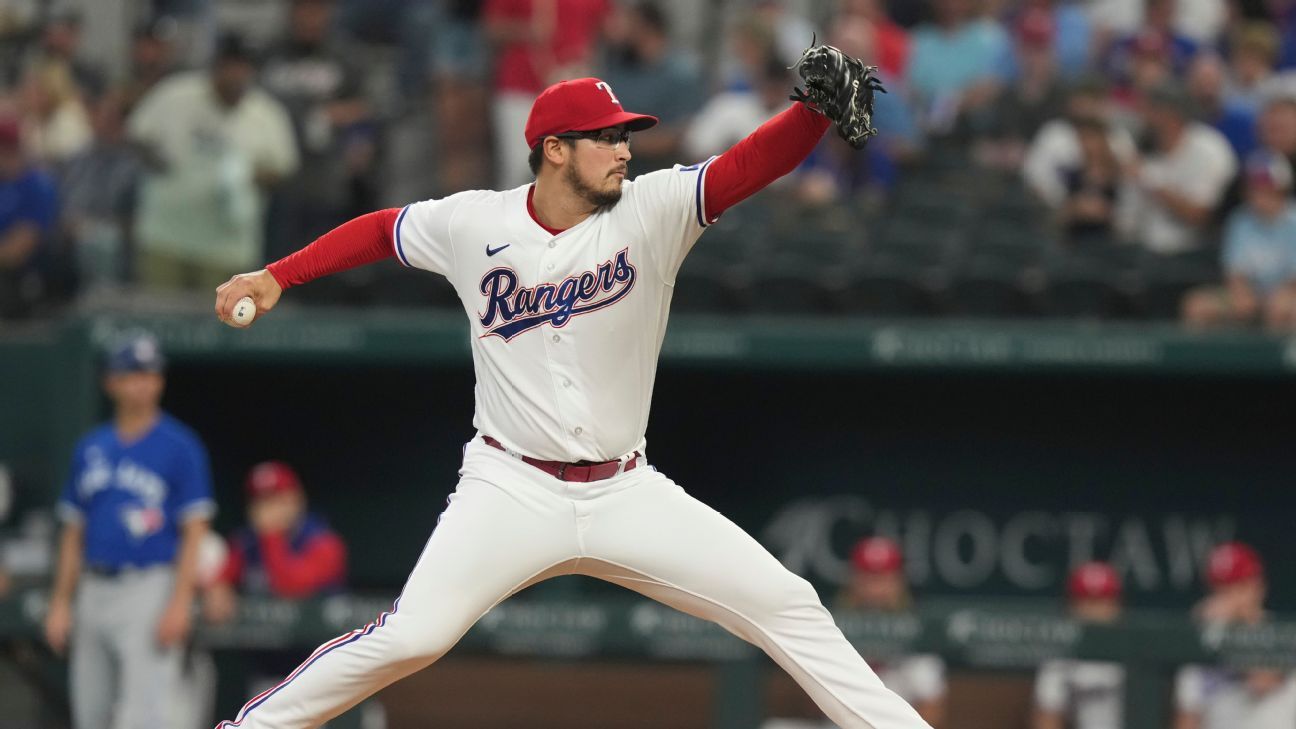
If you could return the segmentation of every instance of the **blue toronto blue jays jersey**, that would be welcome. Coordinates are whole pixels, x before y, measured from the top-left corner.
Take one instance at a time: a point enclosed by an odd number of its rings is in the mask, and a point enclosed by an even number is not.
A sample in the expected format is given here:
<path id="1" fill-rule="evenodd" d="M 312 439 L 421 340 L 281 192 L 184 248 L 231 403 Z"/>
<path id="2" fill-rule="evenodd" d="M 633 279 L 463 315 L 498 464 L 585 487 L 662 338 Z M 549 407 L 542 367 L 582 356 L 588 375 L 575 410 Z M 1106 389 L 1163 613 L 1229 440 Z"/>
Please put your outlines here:
<path id="1" fill-rule="evenodd" d="M 151 430 L 135 441 L 123 444 L 111 423 L 95 428 L 78 444 L 58 510 L 63 520 L 85 524 L 85 562 L 89 565 L 108 567 L 134 566 L 140 567 L 173 561 L 179 544 L 179 527 L 186 519 L 196 517 L 209 518 L 215 512 L 207 452 L 195 433 L 171 416 L 163 414 Z"/>

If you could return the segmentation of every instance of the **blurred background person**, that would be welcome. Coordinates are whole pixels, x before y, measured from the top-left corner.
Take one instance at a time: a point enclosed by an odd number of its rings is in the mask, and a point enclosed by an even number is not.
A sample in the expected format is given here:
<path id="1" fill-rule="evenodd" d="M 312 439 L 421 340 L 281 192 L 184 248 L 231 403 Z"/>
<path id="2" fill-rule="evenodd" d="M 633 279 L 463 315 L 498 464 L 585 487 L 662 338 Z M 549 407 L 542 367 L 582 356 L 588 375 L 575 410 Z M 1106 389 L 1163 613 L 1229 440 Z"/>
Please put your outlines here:
<path id="1" fill-rule="evenodd" d="M 751 16 L 773 31 L 774 37 L 774 47 L 777 55 L 788 67 L 799 59 L 807 44 L 807 39 L 820 34 L 818 30 L 808 17 L 800 12 L 786 0 L 746 0 L 752 7 Z"/>
<path id="2" fill-rule="evenodd" d="M 1120 51 L 1120 60 L 1111 62 L 1114 66 L 1107 69 L 1106 74 L 1113 82 L 1113 96 L 1130 125 L 1136 127 L 1142 122 L 1139 118 L 1140 103 L 1148 92 L 1176 81 L 1182 77 L 1177 64 L 1187 64 L 1191 55 L 1179 56 L 1183 49 L 1176 45 L 1173 38 L 1153 29 L 1145 29 L 1123 42 L 1124 50 Z"/>
<path id="3" fill-rule="evenodd" d="M 67 160 L 90 145 L 93 135 L 88 113 L 80 91 L 76 86 L 69 66 L 58 62 L 45 61 L 28 69 L 23 79 L 21 91 L 21 104 L 23 112 L 24 140 L 29 157 L 35 162 L 57 169 Z"/>
<path id="4" fill-rule="evenodd" d="M 1231 213 L 1224 230 L 1221 261 L 1225 274 L 1224 285 L 1208 285 L 1189 292 L 1183 303 L 1183 319 L 1187 324 L 1199 327 L 1223 324 L 1248 324 L 1261 321 L 1274 332 L 1286 332 L 1296 328 L 1296 202 L 1291 196 L 1293 177 L 1291 164 L 1282 155 L 1261 149 L 1248 158 L 1244 171 L 1245 203 Z"/>
<path id="5" fill-rule="evenodd" d="M 897 543 L 887 537 L 871 537 L 859 541 L 852 550 L 850 559 L 852 568 L 850 579 L 839 595 L 836 606 L 841 609 L 892 612 L 905 612 L 913 609 L 911 593 L 904 570 L 904 557 Z M 937 729 L 945 726 L 947 711 L 946 667 L 943 659 L 938 655 L 920 654 L 916 655 L 871 659 L 867 660 L 885 685 L 912 705 L 927 722 Z"/>
<path id="6" fill-rule="evenodd" d="M 1244 159 L 1256 147 L 1256 125 L 1258 110 L 1253 104 L 1234 102 L 1229 95 L 1227 87 L 1227 69 L 1222 58 L 1214 53 L 1201 53 L 1191 63 L 1187 73 L 1187 89 L 1198 111 L 1198 119 L 1209 125 L 1225 137 L 1239 160 Z"/>
<path id="7" fill-rule="evenodd" d="M 454 0 L 437 5 L 442 14 L 435 26 L 432 59 L 432 100 L 438 133 L 440 167 L 436 189 L 447 191 L 484 188 L 490 185 L 490 127 L 482 122 L 490 117 L 488 85 L 492 71 L 489 61 L 489 49 L 482 26 L 483 0 Z"/>
<path id="8" fill-rule="evenodd" d="M 126 77 L 122 83 L 124 95 L 123 105 L 128 109 L 132 108 L 165 77 L 176 70 L 176 43 L 178 32 L 178 22 L 169 17 L 161 16 L 149 20 L 136 27 L 132 33 L 129 47 Z"/>
<path id="9" fill-rule="evenodd" d="M 1123 169 L 1121 153 L 1112 144 L 1110 127 L 1099 117 L 1080 117 L 1073 124 L 1080 150 L 1080 158 L 1077 164 L 1062 170 L 1065 181 L 1065 197 L 1055 214 L 1065 242 L 1076 248 L 1091 243 L 1109 243 L 1115 239 Z"/>
<path id="10" fill-rule="evenodd" d="M 1175 729 L 1287 729 L 1296 724 L 1296 676 L 1289 671 L 1272 668 L 1239 669 L 1221 666 L 1189 666 L 1181 670 L 1175 680 Z M 1250 546 L 1238 541 L 1218 545 L 1209 555 L 1206 573 L 1209 594 L 1193 610 L 1194 617 L 1211 628 L 1222 629 L 1231 626 L 1257 626 L 1270 619 L 1264 607 L 1267 590 L 1264 567 L 1259 554 Z"/>
<path id="11" fill-rule="evenodd" d="M 1062 659 L 1047 661 L 1041 665 L 1035 679 L 1032 729 L 1120 729 L 1124 728 L 1123 715 L 1125 668 L 1118 664 L 1105 662 Z M 1075 620 L 1086 623 L 1109 624 L 1118 620 L 1122 611 L 1122 588 L 1117 573 L 1109 564 L 1102 562 L 1088 562 L 1076 567 L 1068 577 L 1067 594 L 1070 614 Z"/>
<path id="12" fill-rule="evenodd" d="M 1257 133 L 1259 145 L 1284 156 L 1292 166 L 1296 169 L 1296 87 L 1290 87 L 1285 84 L 1273 84 L 1265 93 L 1259 116 Z"/>
<path id="13" fill-rule="evenodd" d="M 288 109 L 300 149 L 300 165 L 278 188 L 274 200 L 277 223 L 264 255 L 268 259 L 277 259 L 351 218 L 375 207 L 376 123 L 371 105 L 365 94 L 361 69 L 351 60 L 355 54 L 337 34 L 335 23 L 335 0 L 291 0 L 287 35 L 270 48 L 260 74 L 260 83 Z"/>
<path id="14" fill-rule="evenodd" d="M 880 77 L 888 87 L 906 77 L 910 43 L 909 30 L 894 21 L 889 13 L 888 4 L 883 0 L 843 0 L 837 21 L 856 18 L 868 21 L 873 26 L 876 63 L 879 67 Z"/>
<path id="15" fill-rule="evenodd" d="M 345 586 L 347 549 L 343 541 L 322 516 L 308 511 L 305 492 L 298 474 L 284 462 L 268 461 L 251 468 L 245 483 L 248 522 L 230 536 L 228 558 L 216 581 L 205 595 L 204 615 L 213 622 L 225 622 L 233 616 L 239 593 L 293 599 L 302 599 L 340 592 Z"/>
<path id="16" fill-rule="evenodd" d="M 30 164 L 23 150 L 21 125 L 17 117 L 0 112 L 0 319 L 30 315 L 45 295 L 48 282 L 49 237 L 57 218 L 57 185 L 47 174 Z"/>
<path id="17" fill-rule="evenodd" d="M 933 0 L 934 21 L 919 26 L 912 33 L 906 83 L 917 104 L 924 127 L 930 133 L 943 135 L 952 132 L 960 122 L 975 124 L 997 97 L 1001 89 L 998 73 L 1002 60 L 1009 52 L 1010 44 L 1007 33 L 999 24 L 981 15 L 983 0 Z"/>
<path id="18" fill-rule="evenodd" d="M 1137 148 L 1133 138 L 1126 129 L 1114 124 L 1110 100 L 1105 82 L 1097 77 L 1090 77 L 1073 86 L 1068 93 L 1063 115 L 1046 122 L 1034 136 L 1026 150 L 1021 169 L 1025 184 L 1041 201 L 1054 210 L 1061 210 L 1072 193 L 1076 173 L 1086 165 L 1086 150 L 1081 138 L 1081 127 L 1105 129 L 1106 145 L 1123 169 L 1137 159 Z M 1090 153 L 1096 150 L 1091 144 Z"/>
<path id="19" fill-rule="evenodd" d="M 1195 107 L 1185 91 L 1174 84 L 1152 90 L 1141 103 L 1141 115 L 1153 148 L 1137 164 L 1128 166 L 1126 177 L 1128 205 L 1124 224 L 1127 235 L 1149 252 L 1165 255 L 1196 251 L 1204 246 L 1216 209 L 1237 172 L 1238 163 L 1228 142 L 1219 132 L 1194 119 Z"/>
<path id="20" fill-rule="evenodd" d="M 1053 17 L 1045 7 L 1030 6 L 1017 14 L 1012 24 L 1013 45 L 1008 67 L 1002 70 L 1003 92 L 989 115 L 989 122 L 976 153 L 981 164 L 998 169 L 1009 170 L 1020 167 L 1027 143 L 1046 122 L 1061 113 L 1066 97 L 1066 85 L 1054 50 L 1057 32 Z"/>
<path id="21" fill-rule="evenodd" d="M 1175 14 L 1178 0 L 1143 0 L 1144 11 L 1143 17 L 1136 30 L 1127 33 L 1112 44 L 1104 64 L 1113 77 L 1127 81 L 1134 81 L 1142 73 L 1138 66 L 1147 60 L 1146 55 L 1154 52 L 1168 58 L 1170 74 L 1180 75 L 1185 72 L 1189 63 L 1199 49 L 1198 42 L 1180 32 L 1175 23 Z"/>
<path id="22" fill-rule="evenodd" d="M 113 405 L 113 419 L 87 434 L 77 446 L 58 510 L 64 524 L 44 632 L 50 646 L 61 655 L 70 648 L 72 711 L 75 729 L 153 729 L 167 725 L 168 697 L 178 678 L 183 643 L 190 632 L 199 550 L 215 511 L 207 452 L 197 434 L 161 409 L 165 361 L 154 337 L 135 334 L 112 346 L 107 358 L 103 386 Z"/>
<path id="23" fill-rule="evenodd" d="M 597 44 L 611 9 L 609 0 L 486 0 L 483 16 L 487 36 L 494 47 L 493 122 L 497 189 L 508 189 L 529 182 L 532 178 L 527 162 L 529 152 L 523 135 L 517 132 L 524 127 L 532 103 L 540 92 L 550 84 L 566 78 L 576 78 L 590 75 Z"/>
<path id="24" fill-rule="evenodd" d="M 104 287 L 117 287 L 131 280 L 131 265 L 133 257 L 132 223 L 145 166 L 136 148 L 127 141 L 125 133 L 125 94 L 116 90 L 100 96 L 93 108 L 94 139 L 89 147 L 68 160 L 59 179 L 61 206 L 59 233 L 63 249 L 75 260 L 78 286 L 84 291 Z"/>
<path id="25" fill-rule="evenodd" d="M 28 68 L 52 63 L 66 68 L 73 80 L 73 85 L 93 99 L 106 89 L 106 77 L 102 71 L 82 56 L 82 42 L 84 35 L 83 18 L 81 12 L 68 4 L 50 3 L 65 6 L 52 11 L 41 30 L 38 43 L 25 64 Z"/>
<path id="26" fill-rule="evenodd" d="M 1258 113 L 1263 101 L 1262 90 L 1274 77 L 1281 41 L 1273 22 L 1249 20 L 1238 24 L 1231 34 L 1227 52 L 1227 70 L 1225 86 L 1226 103 L 1249 108 Z"/>
<path id="27" fill-rule="evenodd" d="M 258 264 L 265 258 L 263 242 L 268 191 L 298 168 L 298 149 L 290 117 L 282 104 L 254 84 L 257 69 L 251 52 L 238 36 L 224 36 L 209 69 L 175 74 L 157 85 L 127 119 L 129 137 L 145 149 L 149 168 L 143 184 L 135 222 L 138 250 L 136 274 L 145 287 L 168 289 L 213 289 L 239 271 Z"/>
<path id="28" fill-rule="evenodd" d="M 239 595 L 301 600 L 341 593 L 346 587 L 347 551 L 345 543 L 321 515 L 309 511 L 304 487 L 298 474 L 288 464 L 278 461 L 267 461 L 254 466 L 246 476 L 247 522 L 228 538 L 226 561 L 210 586 L 203 592 L 203 617 L 214 625 L 229 622 L 237 615 Z M 252 696 L 276 684 L 301 662 L 297 651 L 258 650 L 250 653 Z M 361 711 L 376 717 L 381 713 L 380 704 L 369 701 Z M 364 724 L 368 727 L 383 724 Z"/>
<path id="29" fill-rule="evenodd" d="M 1088 13 L 1084 3 L 1070 0 L 1022 0 L 1009 3 L 1010 10 L 1004 15 L 1009 28 L 1020 28 L 1027 16 L 1040 15 L 1046 19 L 1051 31 L 1052 41 L 1050 45 L 1058 75 L 1064 80 L 1071 82 L 1081 77 L 1090 70 L 1095 52 L 1095 33 L 1094 22 Z M 1014 59 L 1009 59 L 1010 67 Z"/>
<path id="30" fill-rule="evenodd" d="M 608 82 L 626 108 L 651 108 L 660 121 L 651 131 L 635 137 L 634 164 L 638 174 L 669 167 L 682 160 L 682 140 L 686 128 L 699 107 L 700 99 L 696 94 L 680 93 L 684 89 L 695 89 L 704 85 L 698 69 L 682 50 L 672 45 L 668 17 L 661 4 L 642 0 L 626 8 L 613 11 L 610 36 L 603 66 L 598 77 Z M 700 161 L 705 158 L 691 159 L 687 162 Z"/>
<path id="31" fill-rule="evenodd" d="M 850 579 L 841 589 L 834 604 L 834 610 L 898 613 L 911 611 L 913 607 L 909 587 L 904 572 L 904 559 L 898 544 L 892 539 L 877 536 L 862 539 L 853 546 L 850 555 Z M 946 667 L 943 659 L 936 655 L 917 654 L 908 656 L 866 657 L 867 662 L 886 686 L 904 699 L 935 729 L 946 727 L 947 701 Z M 771 718 L 762 723 L 761 729 L 835 729 L 836 725 L 821 717 L 813 720 L 786 718 Z"/>
<path id="32" fill-rule="evenodd" d="M 792 73 L 778 57 L 773 47 L 772 37 L 764 26 L 754 21 L 741 22 L 731 33 L 731 42 L 738 51 L 738 65 L 728 87 L 709 98 L 691 120 L 684 132 L 682 141 L 685 158 L 699 161 L 721 153 L 756 129 L 774 113 L 786 106 Z"/>

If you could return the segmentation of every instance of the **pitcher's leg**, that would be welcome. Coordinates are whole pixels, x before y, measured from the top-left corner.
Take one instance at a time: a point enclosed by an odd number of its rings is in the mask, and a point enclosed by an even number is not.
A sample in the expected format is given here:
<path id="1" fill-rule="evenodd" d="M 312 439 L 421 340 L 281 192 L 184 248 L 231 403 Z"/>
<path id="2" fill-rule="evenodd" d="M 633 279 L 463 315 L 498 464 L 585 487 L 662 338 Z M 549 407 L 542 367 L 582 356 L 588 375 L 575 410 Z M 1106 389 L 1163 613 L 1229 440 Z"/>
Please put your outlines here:
<path id="1" fill-rule="evenodd" d="M 233 721 L 218 726 L 251 729 L 306 729 L 319 726 L 388 684 L 427 665 L 448 651 L 483 613 L 519 587 L 542 576 L 576 554 L 571 508 L 543 488 L 506 491 L 479 479 L 465 478 L 452 498 L 393 607 L 368 626 L 324 644 L 280 684 L 249 701 Z"/>
<path id="2" fill-rule="evenodd" d="M 603 565 L 602 569 L 583 560 L 582 572 L 612 581 L 695 616 L 711 620 L 761 648 L 799 683 L 826 715 L 844 729 L 930 729 L 918 713 L 882 683 L 840 631 L 808 582 L 788 570 L 755 540 L 722 515 L 693 498 L 662 475 L 650 471 L 639 478 L 641 482 L 597 506 L 584 537 L 588 556 Z"/>

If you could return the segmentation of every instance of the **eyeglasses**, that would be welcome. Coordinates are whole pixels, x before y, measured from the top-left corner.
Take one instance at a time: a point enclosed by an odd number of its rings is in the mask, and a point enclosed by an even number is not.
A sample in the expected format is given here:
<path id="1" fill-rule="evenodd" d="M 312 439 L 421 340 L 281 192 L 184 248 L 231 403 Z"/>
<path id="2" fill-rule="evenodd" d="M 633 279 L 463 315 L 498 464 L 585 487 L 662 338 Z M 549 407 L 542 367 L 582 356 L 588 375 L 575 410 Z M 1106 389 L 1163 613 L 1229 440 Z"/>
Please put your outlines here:
<path id="1" fill-rule="evenodd" d="M 564 139 L 591 139 L 598 148 L 615 151 L 619 149 L 622 144 L 629 144 L 631 132 L 625 129 L 609 128 L 595 131 L 575 131 L 552 135 Z"/>

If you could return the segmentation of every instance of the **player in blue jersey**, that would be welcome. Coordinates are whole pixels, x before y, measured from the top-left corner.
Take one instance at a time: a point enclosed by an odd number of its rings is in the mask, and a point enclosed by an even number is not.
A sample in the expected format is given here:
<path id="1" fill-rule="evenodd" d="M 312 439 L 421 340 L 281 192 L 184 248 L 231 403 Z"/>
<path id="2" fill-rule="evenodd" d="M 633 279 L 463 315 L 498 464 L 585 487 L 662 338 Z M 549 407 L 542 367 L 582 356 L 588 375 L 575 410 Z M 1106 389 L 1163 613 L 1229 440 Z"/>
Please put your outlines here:
<path id="1" fill-rule="evenodd" d="M 122 340 L 108 354 L 103 385 L 114 405 L 113 420 L 92 430 L 78 443 L 58 509 L 63 523 L 57 571 L 44 631 L 51 646 L 61 654 L 70 646 L 72 709 L 74 729 L 157 729 L 169 725 L 167 701 L 179 671 L 183 644 L 191 627 L 198 549 L 215 511 L 207 453 L 195 432 L 159 408 L 164 385 L 164 358 L 152 336 L 136 335 Z"/>

